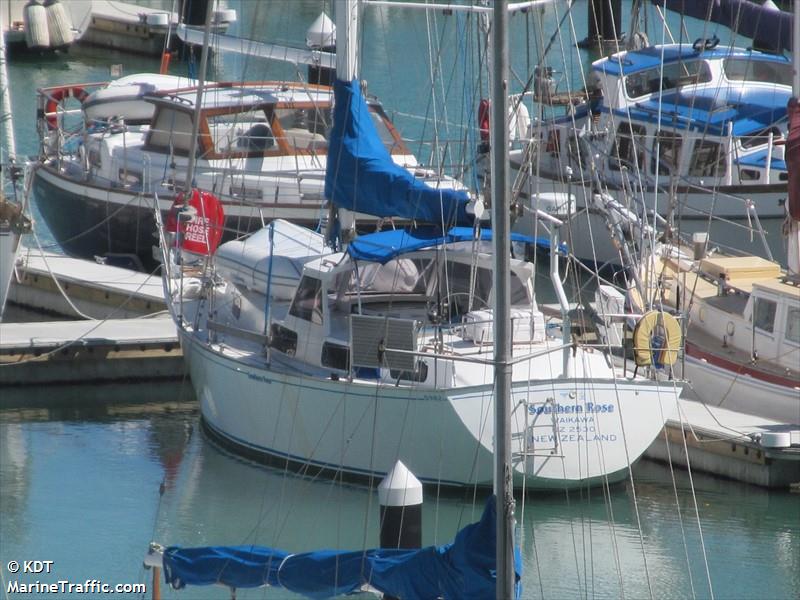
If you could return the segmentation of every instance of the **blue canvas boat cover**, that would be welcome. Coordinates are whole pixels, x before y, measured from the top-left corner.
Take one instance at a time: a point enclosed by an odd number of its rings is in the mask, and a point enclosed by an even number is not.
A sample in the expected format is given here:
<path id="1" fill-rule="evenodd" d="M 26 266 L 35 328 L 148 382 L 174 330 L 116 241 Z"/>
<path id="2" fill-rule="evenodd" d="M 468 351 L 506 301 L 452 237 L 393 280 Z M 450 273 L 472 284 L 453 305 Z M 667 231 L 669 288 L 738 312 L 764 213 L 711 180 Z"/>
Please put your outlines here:
<path id="1" fill-rule="evenodd" d="M 721 24 L 742 35 L 769 45 L 772 51 L 781 52 L 792 49 L 792 13 L 776 10 L 748 0 L 650 0 L 654 4 L 685 15 Z"/>
<path id="2" fill-rule="evenodd" d="M 167 583 L 177 589 L 194 585 L 222 584 L 234 588 L 249 588 L 267 585 L 278 587 L 312 598 L 324 598 L 358 592 L 366 584 L 387 595 L 406 600 L 440 598 L 456 600 L 473 600 L 495 597 L 495 563 L 496 518 L 495 498 L 490 497 L 480 520 L 459 531 L 453 544 L 427 547 L 418 550 L 380 549 L 352 552 L 326 550 L 294 554 L 270 548 L 252 546 L 187 548 L 171 547 L 166 549 L 163 557 L 164 575 Z M 515 554 L 516 598 L 520 597 L 521 561 L 517 550 Z"/>
<path id="3" fill-rule="evenodd" d="M 347 252 L 355 260 L 361 260 L 373 262 L 384 263 L 400 255 L 453 242 L 476 240 L 475 230 L 468 227 L 453 227 L 443 235 L 438 228 L 419 228 L 412 230 L 403 229 L 382 231 L 359 236 L 348 245 Z M 536 238 L 516 233 L 511 233 L 511 241 L 532 244 L 546 250 L 550 250 L 550 241 L 545 238 Z M 483 241 L 491 241 L 493 232 L 489 229 L 480 229 L 478 233 L 479 239 Z"/>
<path id="4" fill-rule="evenodd" d="M 436 189 L 415 178 L 413 174 L 393 161 L 377 132 L 367 105 L 362 96 L 358 81 L 346 82 L 335 80 L 334 85 L 334 122 L 328 147 L 325 187 L 325 196 L 337 207 L 380 217 L 396 217 L 448 227 L 455 225 L 471 225 L 474 219 L 465 211 L 469 196 L 464 190 Z"/>

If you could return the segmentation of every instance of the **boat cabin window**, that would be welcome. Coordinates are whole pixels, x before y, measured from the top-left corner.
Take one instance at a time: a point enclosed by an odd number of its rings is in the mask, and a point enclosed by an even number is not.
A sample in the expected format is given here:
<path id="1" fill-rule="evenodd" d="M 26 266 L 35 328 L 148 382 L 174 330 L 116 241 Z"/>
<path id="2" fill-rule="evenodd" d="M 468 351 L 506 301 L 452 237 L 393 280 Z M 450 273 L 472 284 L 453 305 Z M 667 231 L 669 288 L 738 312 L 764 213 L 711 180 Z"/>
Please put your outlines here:
<path id="1" fill-rule="evenodd" d="M 470 282 L 473 281 L 471 310 L 478 310 L 490 307 L 491 294 L 493 286 L 493 274 L 490 269 L 481 267 L 476 268 L 469 264 L 455 261 L 447 261 L 447 284 L 442 283 L 440 287 L 442 295 L 455 296 L 455 300 L 462 304 L 465 313 L 470 294 Z M 510 305 L 525 305 L 530 303 L 527 286 L 512 271 L 511 276 Z"/>
<path id="2" fill-rule="evenodd" d="M 289 313 L 297 318 L 309 321 L 314 324 L 321 325 L 323 321 L 322 294 L 322 283 L 319 279 L 307 276 L 303 276 L 299 284 L 290 308 Z"/>
<path id="3" fill-rule="evenodd" d="M 653 146 L 653 152 L 651 158 L 651 173 L 655 175 L 657 166 L 659 175 L 668 175 L 677 169 L 680 163 L 680 159 L 682 144 L 682 136 L 676 133 L 665 131 L 659 131 L 654 139 Z"/>
<path id="4" fill-rule="evenodd" d="M 800 308 L 789 308 L 787 314 L 785 335 L 786 339 L 797 344 L 800 344 Z"/>
<path id="5" fill-rule="evenodd" d="M 389 153 L 391 154 L 399 148 L 403 153 L 407 153 L 400 142 L 394 136 L 381 114 L 380 114 L 370 109 L 370 115 L 372 119 L 379 137 Z"/>
<path id="6" fill-rule="evenodd" d="M 742 136 L 739 139 L 742 147 L 748 149 L 757 147 L 763 145 L 768 144 L 770 132 L 772 133 L 773 141 L 780 139 L 782 137 L 782 133 L 780 129 L 773 126 L 760 131 L 752 135 Z"/>
<path id="7" fill-rule="evenodd" d="M 613 170 L 620 170 L 624 167 L 631 168 L 637 164 L 639 169 L 643 170 L 645 165 L 644 159 L 645 155 L 645 150 L 644 141 L 646 134 L 646 128 L 638 124 L 625 122 L 619 126 L 612 150 L 612 155 L 609 161 L 609 167 Z"/>
<path id="8" fill-rule="evenodd" d="M 759 60 L 748 57 L 746 58 L 728 58 L 723 61 L 723 69 L 728 80 L 733 81 L 742 81 L 759 82 L 791 86 L 793 73 L 791 63 L 773 61 Z"/>
<path id="9" fill-rule="evenodd" d="M 722 150 L 722 145 L 716 142 L 707 140 L 696 140 L 694 146 L 693 154 L 689 166 L 689 175 L 699 177 L 721 177 L 725 175 L 727 163 L 726 158 Z"/>
<path id="10" fill-rule="evenodd" d="M 275 110 L 275 115 L 283 131 L 284 138 L 289 147 L 296 151 L 319 151 L 327 149 L 327 143 L 332 123 L 331 109 L 327 107 L 310 107 L 306 108 L 284 108 Z"/>
<path id="11" fill-rule="evenodd" d="M 440 286 L 442 295 L 453 299 L 461 308 L 460 312 L 464 313 L 470 310 L 477 310 L 488 308 L 492 289 L 492 270 L 480 267 L 475 268 L 473 273 L 473 267 L 468 264 L 452 261 L 447 261 L 446 268 L 447 281 Z M 470 298 L 470 284 L 474 277 L 471 306 L 468 306 Z"/>
<path id="12" fill-rule="evenodd" d="M 376 294 L 412 294 L 427 295 L 428 282 L 432 279 L 433 261 L 419 258 L 396 258 L 384 264 L 368 262 L 358 262 L 358 273 L 354 270 L 344 275 L 338 284 L 339 296 L 361 294 L 365 295 Z"/>
<path id="13" fill-rule="evenodd" d="M 774 323 L 777 305 L 776 302 L 762 298 L 756 297 L 754 300 L 754 323 L 755 327 L 769 333 L 774 332 Z"/>
<path id="14" fill-rule="evenodd" d="M 628 97 L 633 99 L 685 85 L 692 85 L 709 82 L 713 79 L 708 64 L 702 60 L 695 60 L 668 64 L 663 65 L 663 83 L 662 78 L 662 70 L 661 66 L 628 75 L 625 79 L 625 86 Z"/>
<path id="15" fill-rule="evenodd" d="M 153 123 L 149 131 L 147 141 L 148 146 L 168 151 L 172 150 L 181 155 L 188 155 L 191 147 L 192 127 L 192 118 L 187 112 L 165 108 L 160 108 L 156 113 Z"/>
<path id="16" fill-rule="evenodd" d="M 261 154 L 266 150 L 275 147 L 275 140 L 265 112 L 259 109 L 250 111 L 227 114 L 209 115 L 207 121 L 210 136 L 217 153 L 225 155 L 229 154 L 252 153 Z"/>

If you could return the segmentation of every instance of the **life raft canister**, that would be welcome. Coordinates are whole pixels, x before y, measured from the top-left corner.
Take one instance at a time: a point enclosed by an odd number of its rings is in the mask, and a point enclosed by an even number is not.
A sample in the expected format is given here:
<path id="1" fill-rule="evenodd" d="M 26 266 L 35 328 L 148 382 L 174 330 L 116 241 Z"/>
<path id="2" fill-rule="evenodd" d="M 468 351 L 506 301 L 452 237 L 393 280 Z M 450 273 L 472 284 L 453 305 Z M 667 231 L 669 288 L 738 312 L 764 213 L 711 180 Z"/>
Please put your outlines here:
<path id="1" fill-rule="evenodd" d="M 634 354 L 636 366 L 648 366 L 653 365 L 660 368 L 666 365 L 673 365 L 677 360 L 680 348 L 682 336 L 680 325 L 675 317 L 662 311 L 652 310 L 644 314 L 635 326 L 633 334 Z"/>
<path id="2" fill-rule="evenodd" d="M 44 115 L 49 129 L 56 129 L 58 126 L 58 110 L 61 103 L 70 98 L 73 98 L 83 103 L 89 94 L 80 86 L 66 86 L 54 90 L 49 94 L 47 102 L 45 106 Z"/>

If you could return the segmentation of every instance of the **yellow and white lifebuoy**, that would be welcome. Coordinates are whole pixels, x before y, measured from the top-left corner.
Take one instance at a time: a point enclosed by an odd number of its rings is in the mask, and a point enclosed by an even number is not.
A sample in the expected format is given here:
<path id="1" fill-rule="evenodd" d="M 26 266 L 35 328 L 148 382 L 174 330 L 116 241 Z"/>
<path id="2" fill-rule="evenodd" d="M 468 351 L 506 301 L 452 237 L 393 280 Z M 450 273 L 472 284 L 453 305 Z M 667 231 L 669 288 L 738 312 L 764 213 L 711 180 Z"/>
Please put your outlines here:
<path id="1" fill-rule="evenodd" d="M 637 366 L 648 366 L 654 364 L 658 365 L 673 365 L 677 360 L 682 338 L 681 327 L 675 317 L 662 311 L 652 310 L 643 315 L 634 328 L 633 339 L 635 362 Z"/>

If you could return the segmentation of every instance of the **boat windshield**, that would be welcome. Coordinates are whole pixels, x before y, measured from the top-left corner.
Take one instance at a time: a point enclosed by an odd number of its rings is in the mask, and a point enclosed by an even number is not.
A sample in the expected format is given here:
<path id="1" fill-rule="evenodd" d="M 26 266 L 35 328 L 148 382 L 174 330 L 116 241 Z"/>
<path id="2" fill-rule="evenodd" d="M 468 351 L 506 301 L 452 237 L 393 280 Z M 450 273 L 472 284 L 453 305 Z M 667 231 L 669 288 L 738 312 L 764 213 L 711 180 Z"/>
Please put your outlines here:
<path id="1" fill-rule="evenodd" d="M 637 98 L 686 85 L 692 85 L 710 82 L 712 78 L 711 71 L 706 61 L 700 60 L 693 61 L 664 64 L 662 81 L 662 66 L 630 74 L 625 79 L 626 92 L 629 98 Z"/>
<path id="2" fill-rule="evenodd" d="M 793 73 L 792 63 L 762 60 L 754 60 L 750 58 L 728 58 L 723 61 L 723 68 L 728 81 L 743 81 L 767 83 L 791 86 Z"/>
<path id="3" fill-rule="evenodd" d="M 385 263 L 358 262 L 357 269 L 341 274 L 336 286 L 339 297 L 358 294 L 371 295 L 382 295 L 391 294 L 395 295 L 410 294 L 427 295 L 429 288 L 429 283 L 434 279 L 435 261 L 428 259 L 400 257 Z"/>
<path id="4" fill-rule="evenodd" d="M 215 147 L 219 153 L 243 152 L 262 152 L 274 146 L 275 140 L 268 122 L 268 118 L 263 109 L 257 109 L 248 111 L 227 114 L 207 115 L 207 122 L 210 136 Z"/>
<path id="5" fill-rule="evenodd" d="M 317 152 L 326 150 L 332 122 L 331 107 L 310 106 L 306 107 L 280 108 L 275 110 L 275 115 L 283 131 L 283 137 L 290 148 L 296 151 L 313 151 Z"/>
<path id="6" fill-rule="evenodd" d="M 411 257 L 398 257 L 384 264 L 359 261 L 357 269 L 341 274 L 335 286 L 338 301 L 345 301 L 359 294 L 365 301 L 371 296 L 414 296 L 426 301 L 436 298 L 469 301 L 470 310 L 490 308 L 493 279 L 491 269 L 455 260 L 436 260 L 432 258 Z M 530 301 L 528 288 L 524 281 L 511 272 L 511 305 L 528 305 Z"/>

